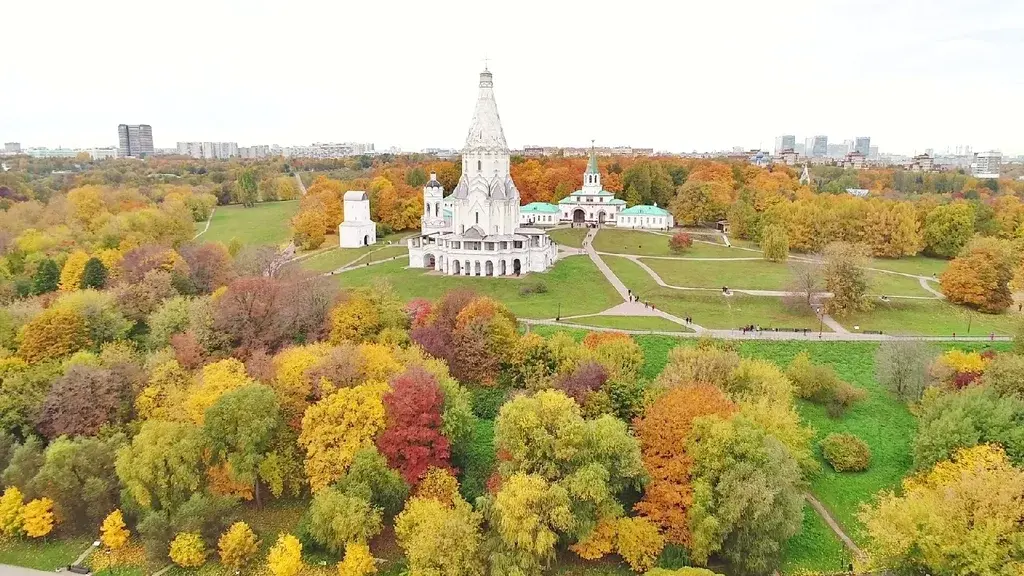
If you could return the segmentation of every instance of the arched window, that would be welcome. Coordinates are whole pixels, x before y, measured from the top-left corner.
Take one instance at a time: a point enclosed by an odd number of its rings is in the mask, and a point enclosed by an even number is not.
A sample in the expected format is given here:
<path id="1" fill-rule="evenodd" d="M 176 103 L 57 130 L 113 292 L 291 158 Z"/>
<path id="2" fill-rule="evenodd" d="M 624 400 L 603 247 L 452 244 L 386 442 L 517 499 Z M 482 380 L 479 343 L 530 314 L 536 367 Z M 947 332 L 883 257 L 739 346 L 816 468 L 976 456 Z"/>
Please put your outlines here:
<path id="1" fill-rule="evenodd" d="M 482 161 L 480 160 L 478 160 L 477 167 L 478 172 L 482 171 Z"/>
<path id="2" fill-rule="evenodd" d="M 479 213 L 477 212 L 475 212 L 475 224 L 479 224 Z"/>
<path id="3" fill-rule="evenodd" d="M 440 213 L 440 204 L 438 203 L 436 204 L 435 205 L 435 217 L 439 217 Z"/>

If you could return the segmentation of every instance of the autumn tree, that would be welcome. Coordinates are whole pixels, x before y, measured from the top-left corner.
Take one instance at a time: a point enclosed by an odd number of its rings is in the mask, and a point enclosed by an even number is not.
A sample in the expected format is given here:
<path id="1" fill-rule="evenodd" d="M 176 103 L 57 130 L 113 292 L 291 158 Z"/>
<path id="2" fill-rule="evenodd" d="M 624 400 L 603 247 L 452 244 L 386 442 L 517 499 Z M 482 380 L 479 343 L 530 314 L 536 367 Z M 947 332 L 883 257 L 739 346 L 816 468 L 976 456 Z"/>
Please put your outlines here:
<path id="1" fill-rule="evenodd" d="M 122 513 L 120 509 L 115 509 L 102 521 L 100 541 L 108 550 L 118 550 L 124 547 L 127 543 L 130 537 L 130 533 L 127 528 Z"/>
<path id="2" fill-rule="evenodd" d="M 22 328 L 18 350 L 18 356 L 30 363 L 36 363 L 49 358 L 61 358 L 88 347 L 90 343 L 88 328 L 82 315 L 73 309 L 53 307 L 45 310 L 29 322 Z"/>
<path id="3" fill-rule="evenodd" d="M 71 291 L 79 289 L 82 284 L 82 280 L 86 264 L 89 260 L 89 256 L 84 250 L 77 250 L 68 255 L 61 270 L 60 283 L 60 287 L 61 291 Z"/>
<path id="4" fill-rule="evenodd" d="M 259 542 L 256 535 L 245 522 L 236 522 L 218 539 L 218 550 L 222 565 L 237 571 L 249 564 L 257 556 L 259 549 Z"/>
<path id="5" fill-rule="evenodd" d="M 147 509 L 175 509 L 186 501 L 203 486 L 204 478 L 202 463 L 205 448 L 200 430 L 191 423 L 150 420 L 143 424 L 138 434 L 133 438 L 130 446 L 118 452 L 116 463 L 116 473 L 124 488 L 139 505 Z"/>
<path id="6" fill-rule="evenodd" d="M 706 564 L 711 554 L 720 555 L 737 574 L 768 574 L 780 565 L 782 545 L 800 530 L 803 520 L 803 481 L 799 466 L 779 441 L 741 415 L 729 420 L 713 417 L 699 419 L 694 424 L 693 434 L 689 439 L 688 449 L 693 459 L 693 501 L 687 522 L 692 532 L 690 550 L 698 564 Z M 758 522 L 750 522 L 750 518 L 758 518 Z"/>
<path id="7" fill-rule="evenodd" d="M 906 402 L 915 402 L 920 399 L 928 383 L 929 377 L 929 367 L 935 352 L 926 342 L 917 341 L 887 340 L 880 344 L 875 358 L 876 376 L 877 381 L 895 394 L 900 399 Z"/>
<path id="8" fill-rule="evenodd" d="M 70 367 L 65 375 L 58 379 L 51 388 L 41 409 L 39 430 L 50 439 L 60 436 L 95 435 L 104 425 L 125 420 L 130 416 L 132 384 L 123 373 L 107 369 L 79 364 Z"/>
<path id="9" fill-rule="evenodd" d="M 684 225 L 699 225 L 704 223 L 717 221 L 725 217 L 730 199 L 731 188 L 721 182 L 715 181 L 688 181 L 678 188 L 676 195 L 671 201 L 669 208 L 676 221 Z"/>
<path id="10" fill-rule="evenodd" d="M 309 534 L 318 543 L 330 551 L 336 553 L 341 552 L 349 542 L 367 542 L 379 533 L 382 528 L 381 511 L 371 505 L 369 501 L 354 495 L 346 494 L 336 488 L 329 488 L 315 493 L 309 512 Z"/>
<path id="11" fill-rule="evenodd" d="M 409 500 L 405 508 L 395 521 L 396 538 L 408 561 L 411 576 L 425 576 L 431 574 L 443 574 L 453 576 L 481 576 L 484 572 L 480 551 L 483 541 L 481 530 L 482 514 L 476 511 L 455 492 L 455 500 L 449 502 L 427 497 L 416 497 Z"/>
<path id="12" fill-rule="evenodd" d="M 53 500 L 54 510 L 62 523 L 77 531 L 93 530 L 103 517 L 105 512 L 116 506 L 119 500 L 120 489 L 115 472 L 116 452 L 123 447 L 125 440 L 123 435 L 113 434 L 105 438 L 62 437 L 55 439 L 45 450 L 43 462 L 27 486 L 33 494 L 43 494 Z"/>
<path id="13" fill-rule="evenodd" d="M 761 233 L 761 248 L 764 254 L 764 259 L 774 262 L 782 262 L 788 259 L 789 249 L 789 245 L 788 234 L 784 227 L 777 225 L 770 225 L 764 227 Z"/>
<path id="14" fill-rule="evenodd" d="M 1001 444 L 1014 464 L 1024 464 L 1024 429 L 1019 425 L 1024 419 L 1024 400 L 1013 396 L 1001 397 L 994 389 L 978 386 L 972 386 L 959 391 L 945 392 L 933 391 L 925 395 L 920 407 L 918 432 L 913 441 L 914 464 L 919 469 L 925 469 L 952 456 L 958 449 L 971 447 L 981 443 Z"/>
<path id="15" fill-rule="evenodd" d="M 940 277 L 940 283 L 943 294 L 952 302 L 965 305 L 989 313 L 999 313 L 1011 304 L 1013 300 L 1010 285 L 1018 259 L 1008 241 L 991 238 L 979 238 L 970 242 L 959 256 L 952 261 Z"/>
<path id="16" fill-rule="evenodd" d="M 830 314 L 841 316 L 871 309 L 871 301 L 866 297 L 870 286 L 866 269 L 867 257 L 864 246 L 840 242 L 835 242 L 825 247 L 823 272 L 825 287 L 833 296 L 826 302 L 826 308 Z"/>
<path id="17" fill-rule="evenodd" d="M 1015 543 L 1024 537 L 1024 507 L 1007 503 L 1024 501 L 1024 470 L 1012 466 L 1001 448 L 993 445 L 980 445 L 956 452 L 950 460 L 939 462 L 929 471 L 904 480 L 901 496 L 887 491 L 873 504 L 866 506 L 860 515 L 868 536 L 871 565 L 901 572 L 944 574 L 961 573 L 968 565 L 970 573 L 982 576 L 1000 576 L 1020 573 L 1024 568 L 1024 554 Z"/>
<path id="18" fill-rule="evenodd" d="M 668 242 L 670 250 L 674 253 L 684 253 L 692 247 L 693 242 L 692 238 L 687 232 L 679 231 L 672 235 Z"/>
<path id="19" fill-rule="evenodd" d="M 208 441 L 213 462 L 226 463 L 238 481 L 252 485 L 258 506 L 262 504 L 258 475 L 261 465 L 272 449 L 275 437 L 282 423 L 278 403 L 272 390 L 264 385 L 250 384 L 221 396 L 206 412 L 203 426 L 204 434 Z"/>
<path id="20" fill-rule="evenodd" d="M 176 564 L 184 568 L 196 568 L 202 566 L 206 560 L 206 547 L 201 535 L 193 532 L 183 532 L 176 535 L 170 545 L 169 557 Z"/>
<path id="21" fill-rule="evenodd" d="M 698 384 L 674 388 L 655 400 L 635 423 L 636 433 L 640 440 L 644 466 L 650 478 L 642 500 L 634 506 L 638 512 L 660 526 L 668 542 L 685 545 L 690 543 L 690 530 L 688 526 L 688 515 L 693 503 L 692 467 L 694 458 L 689 454 L 688 443 L 695 418 L 714 414 L 727 417 L 737 410 L 732 402 L 714 385 Z"/>
<path id="22" fill-rule="evenodd" d="M 916 212 L 913 206 L 906 202 L 873 200 L 870 204 L 864 222 L 864 238 L 870 247 L 874 256 L 879 257 L 896 258 L 915 255 L 924 247 L 924 240 Z"/>
<path id="23" fill-rule="evenodd" d="M 442 421 L 443 396 L 436 378 L 421 368 L 412 368 L 392 380 L 391 390 L 383 399 L 386 417 L 386 427 L 376 443 L 382 454 L 386 456 L 391 467 L 398 469 L 409 484 L 416 485 L 429 467 L 449 468 L 450 446 L 448 439 L 441 433 Z"/>
<path id="24" fill-rule="evenodd" d="M 324 243 L 326 236 L 325 231 L 327 227 L 325 213 L 321 204 L 317 201 L 295 215 L 292 220 L 293 236 L 293 242 L 303 250 L 313 250 L 318 248 Z"/>
<path id="25" fill-rule="evenodd" d="M 675 193 L 673 179 L 661 162 L 643 159 L 635 163 L 623 172 L 623 196 L 630 205 L 641 204 L 667 206 Z"/>
<path id="26" fill-rule="evenodd" d="M 307 193 L 301 202 L 300 210 L 305 210 L 305 206 L 318 203 L 322 206 L 322 210 L 325 217 L 325 233 L 334 232 L 343 220 L 343 206 L 342 199 L 345 192 L 344 186 L 341 181 L 329 179 L 325 176 L 318 176 L 308 188 Z"/>
<path id="27" fill-rule="evenodd" d="M 8 486 L 0 497 L 0 534 L 5 538 L 11 538 L 17 535 L 22 531 L 23 521 L 22 513 L 24 506 L 24 497 L 21 491 L 15 486 Z"/>
<path id="28" fill-rule="evenodd" d="M 297 576 L 303 570 L 302 554 L 302 545 L 298 538 L 290 534 L 281 534 L 269 552 L 267 560 L 267 564 L 273 576 Z"/>
<path id="29" fill-rule="evenodd" d="M 187 264 L 189 279 L 194 290 L 201 294 L 208 294 L 220 287 L 228 285 L 234 277 L 234 271 L 231 257 L 224 245 L 217 243 L 204 243 L 197 246 L 188 246 L 181 249 L 181 255 Z"/>
<path id="30" fill-rule="evenodd" d="M 387 460 L 375 449 L 371 447 L 359 450 L 354 456 L 351 465 L 333 485 L 339 492 L 368 500 L 371 505 L 382 512 L 387 517 L 392 517 L 400 511 L 409 493 L 409 487 L 398 472 L 388 467 Z"/>
<path id="31" fill-rule="evenodd" d="M 940 257 L 951 258 L 958 254 L 971 238 L 974 232 L 974 208 L 968 202 L 955 202 L 934 207 L 925 217 L 923 234 L 927 252 Z"/>
<path id="32" fill-rule="evenodd" d="M 22 529 L 26 535 L 32 538 L 38 538 L 47 536 L 53 530 L 56 521 L 53 512 L 53 502 L 48 498 L 44 497 L 27 502 L 22 510 Z"/>
<path id="33" fill-rule="evenodd" d="M 307 409 L 302 420 L 302 429 L 298 442 L 306 451 L 305 468 L 311 489 L 316 492 L 325 488 L 340 477 L 348 467 L 358 449 L 371 446 L 376 435 L 385 426 L 385 410 L 378 391 L 370 385 L 360 385 L 350 388 L 340 389 Z"/>

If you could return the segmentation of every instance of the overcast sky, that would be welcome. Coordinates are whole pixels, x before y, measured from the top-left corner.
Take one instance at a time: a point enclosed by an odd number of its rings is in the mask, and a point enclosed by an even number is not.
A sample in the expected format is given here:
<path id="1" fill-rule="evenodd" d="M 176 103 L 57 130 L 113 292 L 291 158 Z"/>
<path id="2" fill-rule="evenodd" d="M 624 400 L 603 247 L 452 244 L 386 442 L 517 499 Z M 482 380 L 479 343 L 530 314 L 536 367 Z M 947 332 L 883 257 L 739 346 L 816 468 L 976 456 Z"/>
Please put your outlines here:
<path id="1" fill-rule="evenodd" d="M 365 141 L 383 148 L 461 147 L 468 129 L 484 56 L 488 56 L 508 145 L 626 145 L 676 151 L 771 147 L 776 134 L 827 134 L 831 143 L 865 134 L 884 151 L 911 153 L 962 145 L 1024 154 L 1024 0 L 980 0 L 610 1 L 522 0 L 515 2 L 447 1 L 173 0 L 11 1 L 0 5 L 4 31 L 0 69 L 0 141 L 20 141 L 24 146 L 77 147 L 115 144 L 118 123 L 151 123 L 156 147 L 171 147 L 181 140 L 235 141 L 241 144 L 306 144 L 316 141 Z"/>

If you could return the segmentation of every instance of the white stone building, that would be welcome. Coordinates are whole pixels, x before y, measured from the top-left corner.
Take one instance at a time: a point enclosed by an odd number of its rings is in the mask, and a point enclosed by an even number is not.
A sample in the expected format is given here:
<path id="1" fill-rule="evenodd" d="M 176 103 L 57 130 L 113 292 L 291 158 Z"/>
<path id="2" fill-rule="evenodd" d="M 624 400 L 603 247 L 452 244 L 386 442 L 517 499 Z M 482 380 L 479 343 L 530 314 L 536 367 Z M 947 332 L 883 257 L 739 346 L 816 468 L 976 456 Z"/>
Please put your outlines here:
<path id="1" fill-rule="evenodd" d="M 602 189 L 596 154 L 592 146 L 587 168 L 584 174 L 583 187 L 558 202 L 561 213 L 561 220 L 565 222 L 572 222 L 576 224 L 591 223 L 603 224 L 608 223 L 614 223 L 618 214 L 625 208 L 625 201 L 615 198 L 613 193 Z"/>
<path id="2" fill-rule="evenodd" d="M 641 229 L 649 229 L 668 230 L 674 226 L 674 219 L 670 212 L 655 205 L 636 205 L 620 212 L 616 224 L 618 228 Z"/>
<path id="3" fill-rule="evenodd" d="M 344 220 L 339 226 L 339 243 L 341 248 L 352 248 L 376 244 L 376 225 L 371 219 L 368 195 L 363 191 L 347 191 L 344 196 Z"/>
<path id="4" fill-rule="evenodd" d="M 448 275 L 501 276 L 545 271 L 552 265 L 557 255 L 557 247 L 541 229 L 521 228 L 520 195 L 510 175 L 510 153 L 504 137 L 494 96 L 492 75 L 486 68 L 480 75 L 478 99 L 462 155 L 462 176 L 449 198 L 443 198 L 444 190 L 433 177 L 424 190 L 424 214 L 421 220 L 421 234 L 408 239 L 410 268 L 430 268 Z M 450 205 L 450 219 L 445 217 L 444 210 Z"/>

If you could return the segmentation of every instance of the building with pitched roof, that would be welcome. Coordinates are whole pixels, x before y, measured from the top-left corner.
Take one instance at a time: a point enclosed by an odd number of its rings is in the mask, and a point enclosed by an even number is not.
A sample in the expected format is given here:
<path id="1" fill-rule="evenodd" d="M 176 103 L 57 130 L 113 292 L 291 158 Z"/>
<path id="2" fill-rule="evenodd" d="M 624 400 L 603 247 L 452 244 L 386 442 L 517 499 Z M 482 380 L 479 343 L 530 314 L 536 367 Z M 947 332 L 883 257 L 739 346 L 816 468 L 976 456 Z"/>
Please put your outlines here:
<path id="1" fill-rule="evenodd" d="M 338 226 L 340 248 L 351 248 L 371 245 L 376 243 L 376 223 L 371 220 L 369 200 L 366 191 L 349 191 L 344 194 L 344 221 Z"/>
<path id="2" fill-rule="evenodd" d="M 632 207 L 624 209 L 619 214 L 616 223 L 617 227 L 621 228 L 640 229 L 659 229 L 666 230 L 674 226 L 674 218 L 670 212 L 655 205 L 637 205 Z"/>
<path id="3" fill-rule="evenodd" d="M 589 161 L 583 176 L 583 187 L 559 201 L 558 206 L 561 211 L 561 221 L 579 224 L 595 224 L 614 223 L 619 212 L 625 208 L 625 201 L 615 198 L 614 194 L 602 188 L 595 149 L 591 146 Z"/>
<path id="4" fill-rule="evenodd" d="M 475 110 L 462 154 L 462 174 L 455 188 L 449 196 L 445 198 L 443 188 L 433 175 L 424 190 L 424 213 L 421 219 L 421 233 L 408 239 L 410 268 L 430 268 L 447 275 L 500 276 L 545 271 L 553 264 L 557 255 L 557 247 L 542 229 L 521 226 L 522 219 L 519 192 L 510 175 L 510 154 L 503 132 L 494 96 L 492 72 L 486 69 L 480 75 L 478 97 Z"/>

